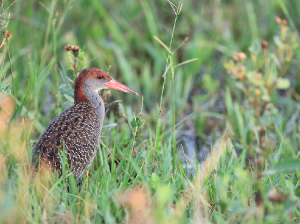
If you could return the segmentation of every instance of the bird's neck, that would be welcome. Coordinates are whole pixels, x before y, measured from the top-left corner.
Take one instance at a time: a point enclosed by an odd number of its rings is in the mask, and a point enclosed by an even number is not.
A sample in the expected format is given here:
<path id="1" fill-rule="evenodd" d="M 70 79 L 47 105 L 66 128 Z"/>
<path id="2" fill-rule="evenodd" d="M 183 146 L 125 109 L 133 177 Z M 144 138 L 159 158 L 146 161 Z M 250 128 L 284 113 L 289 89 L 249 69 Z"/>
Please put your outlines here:
<path id="1" fill-rule="evenodd" d="M 92 106 L 96 111 L 97 113 L 100 117 L 102 121 L 103 121 L 105 113 L 105 106 L 103 101 L 99 95 L 98 92 L 90 90 L 89 88 L 84 88 L 84 92 L 87 99 Z"/>

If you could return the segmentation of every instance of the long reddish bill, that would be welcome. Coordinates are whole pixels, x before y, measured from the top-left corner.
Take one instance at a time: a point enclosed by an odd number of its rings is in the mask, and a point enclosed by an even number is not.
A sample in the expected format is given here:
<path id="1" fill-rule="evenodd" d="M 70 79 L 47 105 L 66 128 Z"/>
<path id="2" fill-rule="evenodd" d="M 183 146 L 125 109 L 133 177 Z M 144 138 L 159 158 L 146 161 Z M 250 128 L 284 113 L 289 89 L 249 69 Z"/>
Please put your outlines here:
<path id="1" fill-rule="evenodd" d="M 138 93 L 133 90 L 125 85 L 119 82 L 114 79 L 111 79 L 110 81 L 105 84 L 109 87 L 108 88 L 117 90 L 121 91 L 135 95 L 138 95 Z"/>

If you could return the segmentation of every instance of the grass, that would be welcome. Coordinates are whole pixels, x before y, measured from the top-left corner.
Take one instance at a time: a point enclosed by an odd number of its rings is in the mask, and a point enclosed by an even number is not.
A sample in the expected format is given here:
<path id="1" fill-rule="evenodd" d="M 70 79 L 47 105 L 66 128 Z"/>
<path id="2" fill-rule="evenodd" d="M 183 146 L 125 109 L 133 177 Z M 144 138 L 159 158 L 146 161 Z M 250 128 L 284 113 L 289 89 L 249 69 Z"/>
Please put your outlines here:
<path id="1" fill-rule="evenodd" d="M 181 9 L 179 2 L 127 0 L 120 3 L 116 1 L 46 1 L 40 2 L 30 0 L 14 2 L 3 1 L 1 22 L 13 36 L 0 50 L 1 113 L 0 118 L 0 223 L 197 223 L 298 223 L 300 218 L 299 207 L 299 108 L 299 30 L 300 26 L 298 17 L 300 8 L 298 1 L 276 0 L 184 1 Z M 64 49 L 67 44 L 80 46 L 82 51 L 77 64 L 79 71 L 88 67 L 97 67 L 106 70 L 113 77 L 137 91 L 141 97 L 136 97 L 116 91 L 107 92 L 108 111 L 104 123 L 99 151 L 88 172 L 78 186 L 66 167 L 62 178 L 57 177 L 49 183 L 30 181 L 27 172 L 32 146 L 51 121 L 72 103 L 72 87 L 75 78 L 73 68 Z M 187 157 L 189 143 L 195 148 L 193 161 Z M 276 16 L 287 19 L 288 25 L 284 26 L 275 23 Z M 267 40 L 270 47 L 261 49 L 261 40 Z M 245 51 L 248 58 L 232 60 Z M 288 29 L 286 36 L 282 36 L 283 29 Z"/>

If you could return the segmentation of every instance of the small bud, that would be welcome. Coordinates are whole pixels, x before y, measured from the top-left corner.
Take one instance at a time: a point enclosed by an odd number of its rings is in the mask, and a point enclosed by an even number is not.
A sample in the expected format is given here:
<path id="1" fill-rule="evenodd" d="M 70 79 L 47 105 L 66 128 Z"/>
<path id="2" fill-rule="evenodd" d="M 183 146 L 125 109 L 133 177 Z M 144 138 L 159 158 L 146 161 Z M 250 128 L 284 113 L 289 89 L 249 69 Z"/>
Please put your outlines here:
<path id="1" fill-rule="evenodd" d="M 239 54 L 237 54 L 233 56 L 233 59 L 236 61 L 240 61 L 240 59 Z"/>
<path id="2" fill-rule="evenodd" d="M 245 53 L 241 52 L 233 56 L 233 59 L 236 61 L 241 61 L 246 59 L 247 57 Z"/>
<path id="3" fill-rule="evenodd" d="M 245 53 L 241 52 L 237 55 L 239 55 L 239 58 L 241 61 L 246 59 L 247 57 Z"/>
<path id="4" fill-rule="evenodd" d="M 8 31 L 4 30 L 3 33 L 4 37 L 8 37 L 6 38 L 9 39 L 12 37 L 12 33 Z"/>
<path id="5" fill-rule="evenodd" d="M 71 45 L 66 45 L 64 48 L 65 51 L 70 51 L 72 49 Z"/>
<path id="6" fill-rule="evenodd" d="M 9 40 L 12 36 L 12 33 L 10 32 L 7 33 L 7 37 Z"/>
<path id="7" fill-rule="evenodd" d="M 76 56 L 77 54 L 80 49 L 80 47 L 76 45 L 71 45 L 73 46 L 69 45 L 66 45 L 64 48 L 65 51 L 70 51 L 71 49 L 73 53 L 76 58 Z"/>
<path id="8" fill-rule="evenodd" d="M 269 45 L 267 41 L 266 42 L 265 40 L 261 42 L 261 45 L 263 49 L 268 49 Z"/>
<path id="9" fill-rule="evenodd" d="M 285 27 L 287 25 L 287 21 L 288 20 L 284 19 L 283 18 L 282 23 Z"/>
<path id="10" fill-rule="evenodd" d="M 281 18 L 277 17 L 276 16 L 275 21 L 279 26 L 280 24 L 281 26 L 282 22 Z"/>
<path id="11" fill-rule="evenodd" d="M 72 48 L 73 53 L 76 58 L 78 52 L 80 48 L 79 46 L 73 45 Z"/>
<path id="12" fill-rule="evenodd" d="M 75 51 L 79 51 L 80 47 L 75 45 L 73 47 L 72 45 L 72 50 Z"/>
<path id="13" fill-rule="evenodd" d="M 0 23 L 0 27 L 1 26 L 4 24 Z"/>

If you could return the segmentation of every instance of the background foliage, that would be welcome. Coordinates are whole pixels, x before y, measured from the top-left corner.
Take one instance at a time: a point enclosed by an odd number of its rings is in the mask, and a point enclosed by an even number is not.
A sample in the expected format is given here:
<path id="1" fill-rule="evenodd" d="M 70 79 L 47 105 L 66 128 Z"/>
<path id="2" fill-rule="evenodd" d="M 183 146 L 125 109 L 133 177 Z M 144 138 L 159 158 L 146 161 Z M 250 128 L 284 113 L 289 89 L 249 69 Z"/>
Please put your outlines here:
<path id="1" fill-rule="evenodd" d="M 2 1 L 1 31 L 11 31 L 11 38 L 7 33 L 0 51 L 1 112 L 0 121 L 0 222 L 7 223 L 100 223 L 299 223 L 299 218 L 299 127 L 300 99 L 299 58 L 300 1 L 282 0 L 212 0 L 175 2 L 138 0 L 108 1 L 88 0 L 84 1 L 58 0 L 44 1 Z M 86 67 L 101 68 L 139 93 L 139 97 L 112 90 L 104 93 L 107 103 L 106 127 L 102 131 L 102 140 L 97 157 L 78 186 L 66 168 L 63 178 L 51 180 L 51 184 L 31 181 L 28 173 L 31 147 L 51 121 L 73 102 L 72 87 L 76 76 L 68 54 L 64 49 L 67 44 L 80 46 L 81 50 L 75 60 L 79 72 Z"/>

